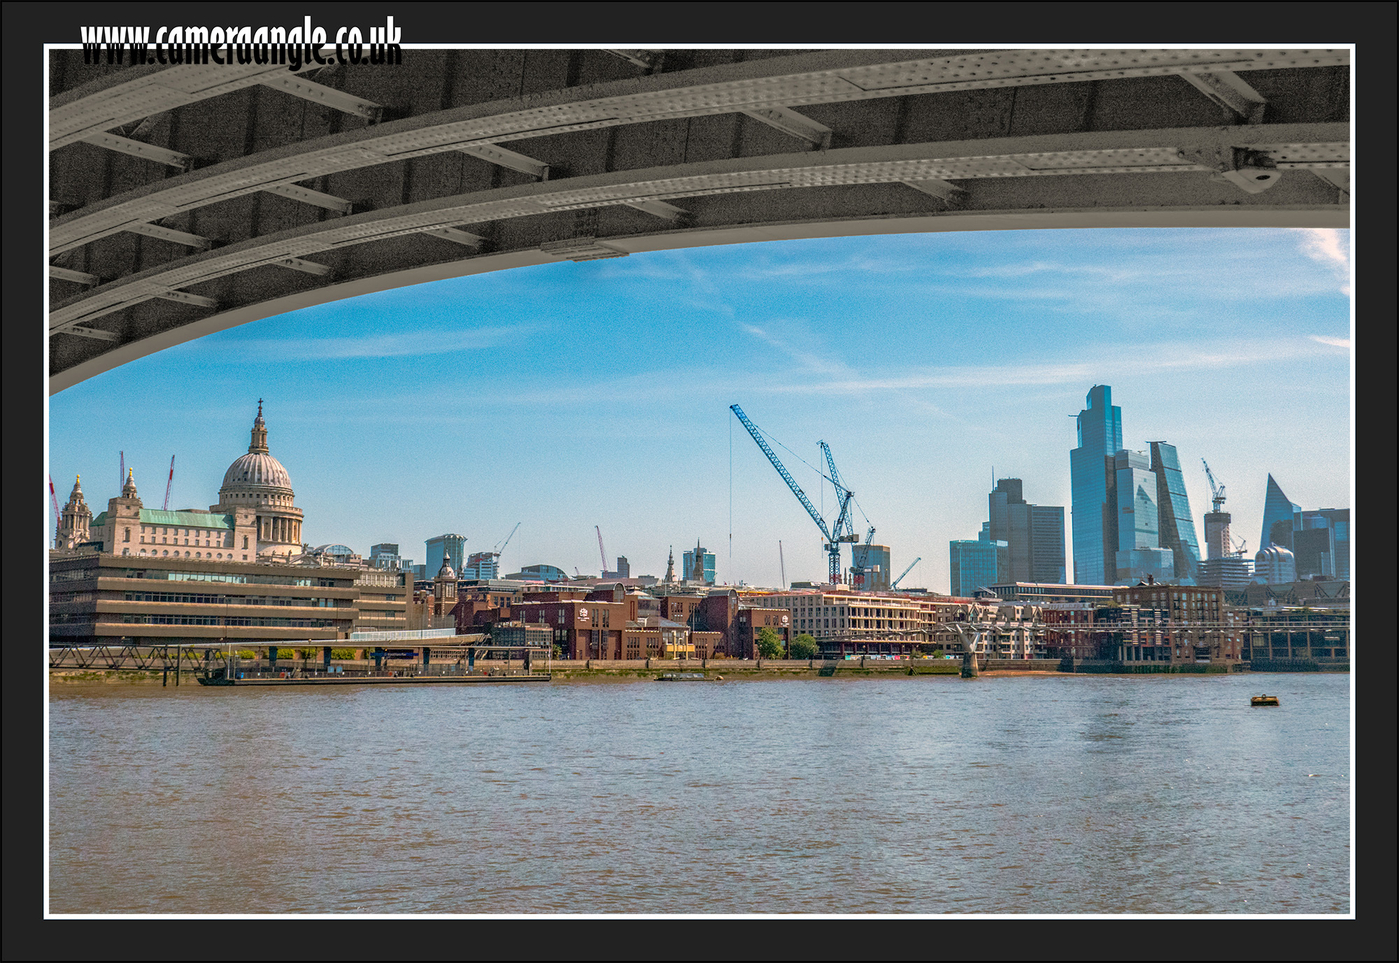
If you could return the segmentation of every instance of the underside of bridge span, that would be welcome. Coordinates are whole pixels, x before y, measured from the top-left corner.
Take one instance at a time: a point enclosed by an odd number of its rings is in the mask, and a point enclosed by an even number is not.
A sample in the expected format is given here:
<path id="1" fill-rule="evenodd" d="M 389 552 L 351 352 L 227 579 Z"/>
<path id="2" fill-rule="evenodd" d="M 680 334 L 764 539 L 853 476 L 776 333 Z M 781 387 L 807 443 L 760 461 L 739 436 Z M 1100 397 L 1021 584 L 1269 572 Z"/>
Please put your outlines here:
<path id="1" fill-rule="evenodd" d="M 1349 226 L 1350 52 L 1318 49 L 1084 50 L 403 50 L 398 64 L 314 64 L 298 73 L 276 64 L 189 64 L 143 67 L 84 63 L 83 51 L 51 51 L 49 127 L 50 393 L 173 344 L 289 310 L 404 285 L 515 267 L 712 244 L 860 234 L 1095 226 L 1344 227 Z"/>

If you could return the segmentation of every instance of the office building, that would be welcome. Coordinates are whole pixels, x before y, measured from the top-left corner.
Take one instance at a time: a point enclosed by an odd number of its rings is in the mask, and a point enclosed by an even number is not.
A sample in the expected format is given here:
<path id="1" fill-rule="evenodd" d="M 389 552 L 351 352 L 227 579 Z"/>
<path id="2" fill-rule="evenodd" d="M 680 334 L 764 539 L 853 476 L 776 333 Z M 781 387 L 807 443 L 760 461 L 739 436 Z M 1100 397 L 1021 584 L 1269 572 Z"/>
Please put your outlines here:
<path id="1" fill-rule="evenodd" d="M 1160 514 L 1157 499 L 1157 482 L 1146 453 L 1123 450 L 1114 455 L 1118 542 L 1115 558 L 1115 584 L 1131 584 L 1149 577 L 1159 582 L 1173 579 L 1175 575 L 1173 551 L 1161 547 L 1159 537 Z"/>
<path id="2" fill-rule="evenodd" d="M 445 554 L 455 572 L 460 572 L 466 567 L 465 550 L 466 537 L 458 534 L 444 534 L 426 540 L 426 557 L 425 567 L 435 572 Z"/>
<path id="3" fill-rule="evenodd" d="M 1213 511 L 1205 514 L 1204 518 L 1207 559 L 1221 559 L 1234 553 L 1230 535 L 1231 513 L 1220 511 Z"/>
<path id="4" fill-rule="evenodd" d="M 399 553 L 399 545 L 395 543 L 380 543 L 371 546 L 369 561 L 370 567 L 382 569 L 397 570 L 411 567 L 411 560 L 404 560 Z"/>
<path id="5" fill-rule="evenodd" d="M 1111 404 L 1111 387 L 1096 384 L 1088 393 L 1085 407 L 1077 417 L 1076 427 L 1078 446 L 1070 452 L 1071 472 L 1074 583 L 1083 584 L 1110 584 L 1116 580 L 1116 553 L 1118 549 L 1116 499 L 1109 494 L 1114 482 L 1114 455 L 1123 448 L 1121 408 Z"/>
<path id="6" fill-rule="evenodd" d="M 483 580 L 499 579 L 499 554 L 494 552 L 479 552 L 468 555 L 464 567 L 459 573 L 462 579 Z"/>
<path id="7" fill-rule="evenodd" d="M 1175 578 L 1182 583 L 1193 582 L 1198 574 L 1200 555 L 1196 532 L 1176 448 L 1162 441 L 1150 442 L 1151 470 L 1156 477 L 1157 491 L 1159 546 L 1172 550 Z"/>
<path id="8" fill-rule="evenodd" d="M 1285 547 L 1276 544 L 1272 544 L 1255 554 L 1254 581 L 1274 585 L 1294 582 L 1297 578 L 1297 568 L 1293 553 Z"/>
<path id="9" fill-rule="evenodd" d="M 709 552 L 697 543 L 696 549 L 683 552 L 682 563 L 682 579 L 712 585 L 716 584 L 716 574 L 715 555 Z"/>
<path id="10" fill-rule="evenodd" d="M 1349 561 L 1350 552 L 1349 525 L 1350 509 L 1322 509 L 1318 510 L 1306 510 L 1294 515 L 1294 527 L 1291 546 L 1297 567 L 1297 578 L 1304 579 L 1320 576 L 1348 580 L 1350 576 Z"/>
<path id="11" fill-rule="evenodd" d="M 885 591 L 890 588 L 891 574 L 891 554 L 888 546 L 874 544 L 856 543 L 851 545 L 852 560 L 850 580 L 851 587 L 858 590 L 875 591 Z"/>
<path id="12" fill-rule="evenodd" d="M 970 598 L 976 589 L 993 585 L 1000 581 L 1009 581 L 1002 573 L 1009 569 L 1009 547 L 1004 540 L 978 539 L 974 540 L 953 540 L 949 542 L 950 564 L 950 594 L 955 597 Z"/>
<path id="13" fill-rule="evenodd" d="M 997 574 L 1004 581 L 1065 582 L 1064 520 L 1062 506 L 1040 506 L 1027 503 L 1023 497 L 1022 479 L 1002 478 L 988 497 L 988 522 L 985 528 L 987 539 L 1005 542 L 1008 547 L 1008 569 L 1002 568 Z"/>
<path id="14" fill-rule="evenodd" d="M 1262 529 L 1259 542 L 1259 550 L 1265 549 L 1270 545 L 1275 543 L 1290 549 L 1294 515 L 1301 512 L 1301 507 L 1289 500 L 1271 474 L 1268 475 Z"/>
<path id="15" fill-rule="evenodd" d="M 1243 589 L 1252 581 L 1252 561 L 1242 555 L 1227 555 L 1222 557 L 1205 559 L 1199 565 L 1196 584 L 1207 587 L 1218 587 L 1232 591 Z"/>

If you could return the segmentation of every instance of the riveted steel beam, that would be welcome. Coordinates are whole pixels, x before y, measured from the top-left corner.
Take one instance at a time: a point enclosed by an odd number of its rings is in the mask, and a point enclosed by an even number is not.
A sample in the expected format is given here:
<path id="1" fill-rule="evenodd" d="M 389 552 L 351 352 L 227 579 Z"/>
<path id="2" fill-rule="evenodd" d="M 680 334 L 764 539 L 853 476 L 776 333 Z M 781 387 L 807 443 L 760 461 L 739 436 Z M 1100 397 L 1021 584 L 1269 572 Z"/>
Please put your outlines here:
<path id="1" fill-rule="evenodd" d="M 633 208 L 674 223 L 681 223 L 690 216 L 688 210 L 657 200 L 650 200 L 634 200 L 623 202 L 628 206 Z"/>
<path id="2" fill-rule="evenodd" d="M 663 54 L 660 49 L 644 49 L 636 48 L 622 49 L 606 48 L 605 52 L 631 63 L 648 71 L 653 69 Z"/>
<path id="3" fill-rule="evenodd" d="M 599 241 L 592 235 L 547 242 L 539 246 L 540 250 L 551 257 L 578 262 L 627 256 L 628 252 L 614 245 Z"/>
<path id="4" fill-rule="evenodd" d="M 136 223 L 129 225 L 126 229 L 132 232 L 168 241 L 199 250 L 209 250 L 212 246 L 212 240 L 189 233 L 149 223 Z"/>
<path id="5" fill-rule="evenodd" d="M 457 148 L 461 152 L 497 165 L 528 174 L 540 180 L 547 180 L 549 176 L 549 165 L 513 151 L 508 150 L 495 144 L 483 143 L 462 146 Z"/>
<path id="6" fill-rule="evenodd" d="M 83 141 L 103 148 L 149 160 L 186 171 L 192 168 L 194 159 L 189 155 L 106 132 L 102 132 L 82 137 Z"/>
<path id="7" fill-rule="evenodd" d="M 625 125 L 738 112 L 790 110 L 791 105 L 839 103 L 915 94 L 1174 75 L 1183 71 L 1269 69 L 1347 64 L 1348 50 L 1169 50 L 1163 51 L 1037 50 L 985 52 L 948 57 L 909 51 L 856 51 L 766 59 L 735 69 L 709 68 L 557 92 L 531 99 L 529 107 L 514 99 L 451 109 L 304 142 L 265 157 L 258 155 L 232 160 L 105 200 L 56 219 L 49 232 L 51 256 L 126 229 L 131 222 L 149 221 L 262 189 L 268 184 L 284 184 L 346 170 L 505 141 Z M 820 133 L 807 125 L 804 140 Z M 825 69 L 810 69 L 823 62 L 839 64 Z"/>
<path id="8" fill-rule="evenodd" d="M 266 192 L 344 214 L 352 213 L 352 203 L 347 200 L 294 184 L 281 184 L 264 188 Z"/>
<path id="9" fill-rule="evenodd" d="M 481 236 L 449 227 L 440 227 L 426 230 L 420 233 L 445 239 L 478 250 L 484 245 L 485 239 Z"/>
<path id="10" fill-rule="evenodd" d="M 832 133 L 830 129 L 789 108 L 778 106 L 771 107 L 743 109 L 742 113 L 778 130 L 808 142 L 817 149 L 824 149 L 830 146 Z"/>
<path id="11" fill-rule="evenodd" d="M 62 332 L 96 340 L 112 342 L 117 342 L 121 340 L 120 336 L 112 332 L 79 325 L 74 325 L 66 328 Z"/>
<path id="12" fill-rule="evenodd" d="M 155 296 L 166 300 L 206 307 L 216 307 L 217 303 L 214 299 L 178 290 L 170 290 L 156 293 Z"/>
<path id="13" fill-rule="evenodd" d="M 297 76 L 284 69 L 278 73 L 258 77 L 258 83 L 343 112 L 361 117 L 373 123 L 382 116 L 383 109 L 382 105 Z"/>
<path id="14" fill-rule="evenodd" d="M 318 276 L 327 276 L 332 273 L 332 269 L 326 265 L 294 257 L 283 257 L 263 263 L 270 265 L 298 271 Z"/>
<path id="15" fill-rule="evenodd" d="M 1071 179 L 1078 176 L 1217 173 L 1216 159 L 1242 150 L 1271 157 L 1277 170 L 1301 167 L 1343 167 L 1349 164 L 1349 141 L 1332 140 L 1348 132 L 1345 123 L 1248 128 L 1249 133 L 1280 136 L 1282 143 L 1265 143 L 1235 136 L 1239 128 L 1106 132 L 848 149 L 729 160 L 641 171 L 626 171 L 461 195 L 309 225 L 247 241 L 142 272 L 57 305 L 49 316 L 52 331 L 169 291 L 243 271 L 277 257 L 301 257 L 315 252 L 444 228 L 565 211 L 744 192 L 949 180 L 973 182 L 1007 179 Z M 1193 195 L 1182 191 L 1177 202 L 1189 206 Z M 565 250 L 575 241 L 564 238 L 556 249 Z"/>
<path id="16" fill-rule="evenodd" d="M 94 275 L 54 265 L 50 265 L 48 270 L 51 277 L 67 280 L 91 286 L 99 284 L 101 279 Z"/>
<path id="17" fill-rule="evenodd" d="M 1212 100 L 1229 110 L 1248 124 L 1259 124 L 1263 122 L 1266 106 L 1266 99 L 1230 69 L 1198 72 L 1182 71 L 1181 76 Z"/>
<path id="18" fill-rule="evenodd" d="M 958 194 L 965 194 L 966 190 L 947 181 L 935 178 L 914 181 L 910 180 L 902 181 L 906 186 L 949 202 Z"/>

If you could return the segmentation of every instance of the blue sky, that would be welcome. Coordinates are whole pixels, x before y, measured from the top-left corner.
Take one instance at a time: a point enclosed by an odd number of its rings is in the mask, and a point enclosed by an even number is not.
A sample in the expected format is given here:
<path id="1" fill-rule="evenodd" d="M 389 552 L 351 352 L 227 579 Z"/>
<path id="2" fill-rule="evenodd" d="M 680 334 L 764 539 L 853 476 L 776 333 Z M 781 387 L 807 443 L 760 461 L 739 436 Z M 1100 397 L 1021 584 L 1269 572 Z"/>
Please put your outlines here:
<path id="1" fill-rule="evenodd" d="M 1070 506 L 1068 452 L 1075 444 L 1073 419 L 1094 383 L 1111 384 L 1130 449 L 1161 439 L 1178 445 L 1199 533 L 1210 496 L 1200 457 L 1227 487 L 1235 534 L 1256 551 L 1267 473 L 1304 509 L 1351 505 L 1350 232 L 1330 230 L 1095 230 L 891 235 L 697 248 L 480 275 L 376 294 L 255 322 L 160 352 L 69 388 L 49 399 L 49 467 L 62 502 L 78 472 L 94 511 L 117 493 L 122 450 L 148 508 L 161 506 L 171 455 L 176 457 L 170 508 L 212 506 L 226 466 L 245 450 L 258 397 L 264 398 L 271 450 L 289 470 L 310 543 L 342 542 L 367 555 L 371 544 L 388 540 L 422 563 L 425 539 L 448 530 L 468 536 L 468 550 L 490 549 L 522 521 L 501 562 L 506 572 L 537 561 L 597 574 L 597 525 L 610 557 L 628 555 L 634 574 L 663 574 L 670 545 L 678 555 L 698 540 L 717 555 L 720 581 L 777 584 L 780 539 L 787 580 L 823 578 L 826 564 L 817 529 L 728 408 L 735 402 L 782 447 L 773 446 L 814 502 L 833 514 L 834 500 L 814 469 L 825 439 L 857 501 L 856 526 L 891 547 L 895 573 L 922 556 L 903 584 L 948 591 L 948 539 L 976 537 L 993 477 L 1021 476 L 1029 502 Z"/>

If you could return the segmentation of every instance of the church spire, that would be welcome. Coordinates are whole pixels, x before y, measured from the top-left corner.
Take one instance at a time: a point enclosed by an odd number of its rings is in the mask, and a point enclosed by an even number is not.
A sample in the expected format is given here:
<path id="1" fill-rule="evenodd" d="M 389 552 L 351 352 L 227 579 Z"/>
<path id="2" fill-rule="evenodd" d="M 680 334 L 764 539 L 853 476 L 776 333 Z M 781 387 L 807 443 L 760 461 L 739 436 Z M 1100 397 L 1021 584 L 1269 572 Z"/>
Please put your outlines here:
<path id="1" fill-rule="evenodd" d="M 253 424 L 249 449 L 249 453 L 268 453 L 267 438 L 267 433 L 262 411 L 263 398 L 258 400 L 258 412 Z"/>

